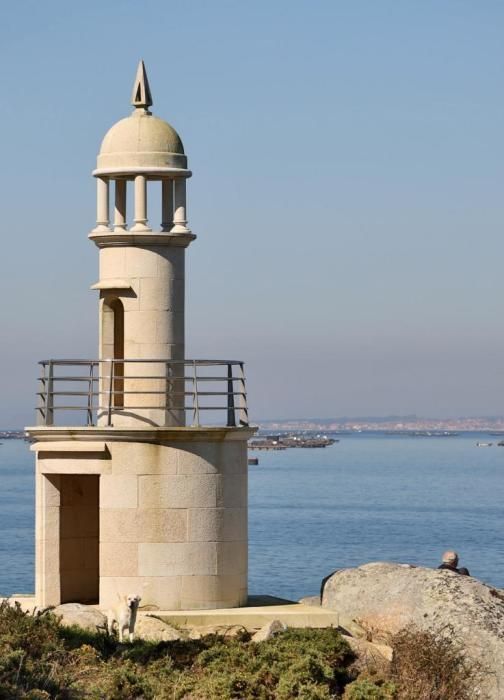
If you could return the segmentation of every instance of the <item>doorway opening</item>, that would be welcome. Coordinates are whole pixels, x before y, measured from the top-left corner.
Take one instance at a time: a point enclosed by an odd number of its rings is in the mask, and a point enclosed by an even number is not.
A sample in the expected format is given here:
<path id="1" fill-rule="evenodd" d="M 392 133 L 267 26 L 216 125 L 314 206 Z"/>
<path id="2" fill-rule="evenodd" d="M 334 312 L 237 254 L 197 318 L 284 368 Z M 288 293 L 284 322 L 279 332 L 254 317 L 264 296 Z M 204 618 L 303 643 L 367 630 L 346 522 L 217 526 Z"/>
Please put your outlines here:
<path id="1" fill-rule="evenodd" d="M 101 359 L 114 359 L 114 375 L 112 405 L 116 408 L 124 408 L 124 363 L 116 361 L 124 359 L 124 306 L 120 299 L 116 298 L 108 299 L 104 299 L 102 311 L 102 348 Z"/>
<path id="2" fill-rule="evenodd" d="M 61 602 L 79 602 L 88 604 L 97 603 L 99 599 L 99 475 L 64 474 L 59 476 L 60 504 L 59 533 L 59 558 Z"/>

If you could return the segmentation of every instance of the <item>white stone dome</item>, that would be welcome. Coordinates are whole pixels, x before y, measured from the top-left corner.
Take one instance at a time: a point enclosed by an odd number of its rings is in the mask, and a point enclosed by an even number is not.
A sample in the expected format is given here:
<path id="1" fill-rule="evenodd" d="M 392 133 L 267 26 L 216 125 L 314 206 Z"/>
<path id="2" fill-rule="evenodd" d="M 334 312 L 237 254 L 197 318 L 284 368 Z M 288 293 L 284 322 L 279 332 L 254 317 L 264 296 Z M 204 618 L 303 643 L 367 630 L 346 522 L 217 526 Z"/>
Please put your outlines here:
<path id="1" fill-rule="evenodd" d="M 187 169 L 187 158 L 184 153 L 183 144 L 177 132 L 165 121 L 153 115 L 147 109 L 137 108 L 130 116 L 119 121 L 109 130 L 103 139 L 97 161 L 97 169 L 102 170 L 115 170 L 134 171 L 140 168 L 164 169 L 168 168 Z"/>

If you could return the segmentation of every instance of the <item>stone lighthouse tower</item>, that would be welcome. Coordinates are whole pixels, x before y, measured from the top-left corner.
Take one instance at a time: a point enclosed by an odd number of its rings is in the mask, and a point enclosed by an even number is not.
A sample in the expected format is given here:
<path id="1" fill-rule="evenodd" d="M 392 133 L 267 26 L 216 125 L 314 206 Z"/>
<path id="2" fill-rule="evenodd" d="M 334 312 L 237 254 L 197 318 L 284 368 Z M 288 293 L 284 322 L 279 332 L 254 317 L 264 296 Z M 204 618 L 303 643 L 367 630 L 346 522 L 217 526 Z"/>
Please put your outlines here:
<path id="1" fill-rule="evenodd" d="M 91 287 L 99 292 L 99 346 L 97 359 L 42 360 L 36 426 L 28 429 L 36 456 L 36 595 L 38 604 L 46 606 L 72 601 L 97 602 L 105 608 L 117 600 L 117 594 L 140 593 L 143 603 L 161 610 L 236 607 L 247 601 L 247 441 L 254 431 L 248 424 L 243 362 L 230 360 L 190 360 L 185 357 L 184 336 L 185 251 L 196 237 L 187 226 L 186 181 L 191 176 L 181 139 L 173 127 L 151 113 L 152 98 L 143 62 L 139 63 L 132 94 L 133 113 L 116 123 L 104 136 L 94 173 L 97 184 L 97 224 L 89 236 L 99 250 L 99 280 Z M 149 221 L 149 203 L 160 197 L 161 223 Z"/>

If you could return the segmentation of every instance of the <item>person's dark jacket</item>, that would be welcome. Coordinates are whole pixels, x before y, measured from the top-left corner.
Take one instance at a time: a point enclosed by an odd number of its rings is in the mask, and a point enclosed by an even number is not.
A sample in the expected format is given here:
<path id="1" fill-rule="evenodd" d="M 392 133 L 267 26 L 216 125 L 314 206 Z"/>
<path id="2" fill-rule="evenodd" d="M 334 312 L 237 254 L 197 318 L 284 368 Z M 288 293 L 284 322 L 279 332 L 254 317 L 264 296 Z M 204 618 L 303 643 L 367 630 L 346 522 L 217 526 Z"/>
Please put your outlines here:
<path id="1" fill-rule="evenodd" d="M 458 568 L 454 566 L 449 564 L 443 563 L 437 568 L 447 570 L 463 575 L 470 576 L 470 574 L 467 568 L 463 567 Z"/>

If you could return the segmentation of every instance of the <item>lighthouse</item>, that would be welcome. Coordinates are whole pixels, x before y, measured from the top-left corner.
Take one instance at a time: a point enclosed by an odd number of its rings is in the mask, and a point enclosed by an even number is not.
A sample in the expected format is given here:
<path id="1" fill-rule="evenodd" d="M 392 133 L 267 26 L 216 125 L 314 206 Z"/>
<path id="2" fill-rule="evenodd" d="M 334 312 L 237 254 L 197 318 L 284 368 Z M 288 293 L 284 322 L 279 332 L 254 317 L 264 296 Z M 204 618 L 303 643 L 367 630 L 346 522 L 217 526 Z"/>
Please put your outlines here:
<path id="1" fill-rule="evenodd" d="M 172 126 L 152 113 L 153 100 L 145 68 L 140 61 L 132 90 L 132 113 L 112 126 L 103 138 L 94 172 L 97 188 L 97 221 L 88 237 L 98 248 L 99 276 L 91 287 L 98 295 L 99 346 L 96 358 L 41 360 L 36 425 L 27 429 L 36 458 L 36 600 L 41 607 L 68 602 L 97 603 L 104 608 L 116 603 L 117 595 L 140 594 L 143 604 L 155 610 L 179 610 L 238 607 L 247 601 L 247 441 L 256 430 L 249 426 L 243 361 L 185 358 L 185 255 L 196 236 L 188 225 L 186 186 L 191 175 L 181 138 Z M 161 222 L 151 221 L 148 206 L 160 197 Z"/>

